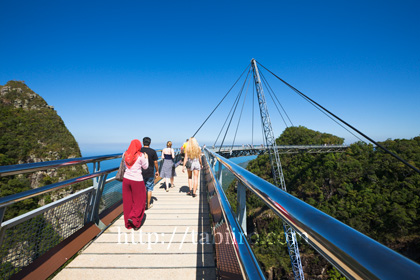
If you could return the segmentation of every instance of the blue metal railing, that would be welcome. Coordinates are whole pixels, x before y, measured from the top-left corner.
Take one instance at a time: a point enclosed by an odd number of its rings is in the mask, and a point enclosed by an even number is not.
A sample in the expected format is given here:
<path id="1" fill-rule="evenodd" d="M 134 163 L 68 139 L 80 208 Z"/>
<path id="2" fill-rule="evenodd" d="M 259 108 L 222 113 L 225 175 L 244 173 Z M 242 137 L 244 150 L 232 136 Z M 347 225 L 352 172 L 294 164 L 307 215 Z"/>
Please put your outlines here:
<path id="1" fill-rule="evenodd" d="M 280 145 L 275 147 L 280 154 L 292 154 L 305 152 L 306 153 L 329 153 L 333 152 L 336 153 L 340 152 L 344 152 L 350 147 L 346 145 Z M 213 147 L 209 150 L 216 152 L 226 158 L 254 155 L 269 154 L 269 149 L 263 145 L 236 145 L 232 146 Z"/>
<path id="2" fill-rule="evenodd" d="M 101 162 L 102 161 L 114 159 L 121 158 L 122 153 L 116 154 L 97 156 L 78 158 L 74 158 L 52 161 L 40 162 L 36 163 L 20 164 L 16 165 L 0 166 L 0 177 L 11 175 L 21 174 L 54 168 L 66 167 L 68 166 L 84 164 Z"/>
<path id="3" fill-rule="evenodd" d="M 314 248 L 349 279 L 418 279 L 420 274 L 420 265 L 414 262 L 324 213 L 289 194 L 210 150 L 205 148 L 205 154 L 215 179 L 220 177 L 222 166 L 228 169 L 240 183 L 257 196 L 283 220 L 287 223 Z M 247 254 L 253 254 L 245 245 L 238 248 L 237 256 L 244 267 L 245 276 L 251 278 L 259 273 L 254 261 L 248 261 L 256 258 Z M 225 217 L 229 224 L 236 226 L 238 222 L 230 220 L 236 215 L 227 201 L 219 184 L 216 180 L 216 184 Z M 245 229 L 241 229 L 236 239 L 246 242 Z M 239 204 L 245 200 L 238 201 L 238 209 L 246 209 Z M 246 213 L 237 213 L 243 217 Z M 246 267 L 250 268 L 250 272 L 246 271 Z"/>
<path id="4" fill-rule="evenodd" d="M 90 179 L 103 177 L 117 170 L 119 166 L 99 172 L 100 166 L 100 162 L 103 161 L 121 158 L 122 153 L 115 154 L 67 159 L 52 161 L 4 166 L 0 166 L 0 177 L 21 174 L 55 168 L 66 167 L 77 165 L 93 163 L 94 164 L 93 173 L 49 185 L 0 198 L 0 209 L 6 206 L 29 198 L 47 193 L 53 191 L 61 189 L 70 185 L 82 182 Z M 179 154 L 179 149 L 174 149 L 177 157 Z M 107 181 L 108 182 L 115 180 L 114 176 Z M 162 160 L 158 159 L 159 166 Z M 159 153 L 161 150 L 157 150 Z"/>
<path id="5" fill-rule="evenodd" d="M 255 257 L 250 246 L 246 240 L 246 236 L 240 222 L 236 219 L 221 185 L 219 181 L 220 176 L 220 172 L 216 172 L 211 166 L 215 162 L 208 162 L 209 157 L 206 157 L 204 160 L 209 167 L 211 176 L 214 183 L 216 193 L 221 207 L 222 213 L 230 234 L 230 238 L 234 247 L 238 262 L 243 275 L 248 279 L 265 279 L 264 275 L 258 264 L 258 262 Z"/>
<path id="6" fill-rule="evenodd" d="M 0 278 L 7 279 L 15 274 L 74 233 L 88 223 L 95 222 L 99 228 L 103 229 L 104 225 L 99 219 L 99 213 L 121 200 L 121 182 L 115 183 L 115 177 L 107 179 L 108 174 L 116 171 L 118 167 L 100 171 L 100 161 L 121 158 L 121 153 L 101 156 L 87 157 L 17 165 L 0 166 L 0 177 L 39 171 L 54 168 L 66 167 L 76 165 L 92 163 L 93 167 L 92 173 L 45 186 L 0 198 Z M 8 207 L 17 202 L 64 188 L 91 179 L 93 180 L 93 186 L 87 188 L 13 218 L 4 222 L 3 219 Z M 103 198 L 104 189 L 106 193 L 106 199 Z"/>
<path id="7" fill-rule="evenodd" d="M 102 230 L 106 228 L 99 218 L 100 213 L 122 200 L 122 183 L 115 180 L 115 177 L 107 179 L 108 175 L 118 169 L 119 164 L 112 168 L 105 170 L 100 170 L 100 165 L 103 161 L 121 158 L 122 154 L 105 155 L 25 164 L 0 166 L 0 177 L 21 174 L 49 169 L 85 164 L 93 164 L 93 171 L 89 174 L 56 183 L 0 198 L 0 278 L 7 279 L 15 274 L 38 258 L 44 253 L 64 240 L 88 223 L 93 222 Z M 6 221 L 3 221 L 4 215 L 8 207 L 15 203 L 67 187 L 91 179 L 94 185 L 56 201 L 52 202 Z M 179 158 L 179 149 L 176 149 L 177 158 Z M 159 167 L 163 160 L 158 159 Z"/>

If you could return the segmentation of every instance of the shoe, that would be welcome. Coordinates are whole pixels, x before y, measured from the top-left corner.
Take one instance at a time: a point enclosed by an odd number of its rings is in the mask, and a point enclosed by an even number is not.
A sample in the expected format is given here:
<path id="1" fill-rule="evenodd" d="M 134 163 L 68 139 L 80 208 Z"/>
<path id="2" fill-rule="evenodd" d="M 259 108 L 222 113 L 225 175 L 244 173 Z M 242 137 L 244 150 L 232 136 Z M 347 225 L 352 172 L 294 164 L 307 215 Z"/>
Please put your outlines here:
<path id="1" fill-rule="evenodd" d="M 175 187 L 174 183 L 172 186 L 171 184 L 171 188 L 175 188 Z"/>
<path id="2" fill-rule="evenodd" d="M 135 227 L 133 222 L 132 219 L 128 219 L 128 222 L 132 227 L 134 231 L 137 231 L 141 228 L 139 227 Z"/>
<path id="3" fill-rule="evenodd" d="M 192 196 L 194 199 L 196 196 L 196 194 L 193 193 Z"/>
<path id="4" fill-rule="evenodd" d="M 191 194 L 190 190 L 188 193 L 187 191 L 187 195 L 191 195 Z"/>
<path id="5" fill-rule="evenodd" d="M 169 192 L 169 189 L 166 189 L 166 192 Z"/>

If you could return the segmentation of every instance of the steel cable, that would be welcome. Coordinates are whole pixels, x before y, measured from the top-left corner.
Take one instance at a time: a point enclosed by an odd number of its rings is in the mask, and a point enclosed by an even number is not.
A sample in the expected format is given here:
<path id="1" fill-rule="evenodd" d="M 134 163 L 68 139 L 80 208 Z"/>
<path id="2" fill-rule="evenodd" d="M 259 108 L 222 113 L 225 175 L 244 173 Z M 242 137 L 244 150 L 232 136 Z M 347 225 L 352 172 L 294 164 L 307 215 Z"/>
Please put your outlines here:
<path id="1" fill-rule="evenodd" d="M 369 137 L 357 129 L 340 118 L 319 104 L 304 94 L 288 83 L 276 75 L 264 66 L 258 62 L 257 62 L 259 65 L 269 72 L 286 85 L 301 96 L 302 97 L 314 105 L 320 110 L 322 109 L 323 110 L 327 113 L 341 122 L 362 136 L 369 141 L 373 143 L 380 148 L 409 167 L 415 171 L 420 174 L 420 170 L 409 163 L 408 162 L 386 148 Z M 356 136 L 359 139 L 358 137 Z"/>
<path id="2" fill-rule="evenodd" d="M 237 99 L 239 101 L 236 104 L 235 108 L 233 112 L 230 120 L 228 125 L 223 139 L 220 146 L 219 151 L 220 152 L 226 137 L 232 121 L 238 105 L 239 103 L 240 98 L 243 92 L 244 87 L 246 83 L 246 79 L 243 84 Z M 247 76 L 247 78 L 249 74 L 251 70 L 251 67 L 248 72 Z"/>
<path id="3" fill-rule="evenodd" d="M 273 97 L 274 93 L 274 92 L 271 87 L 268 83 L 268 82 L 265 78 L 265 77 L 261 71 L 260 70 L 260 75 L 262 78 L 262 82 L 264 82 L 266 86 L 268 92 L 274 104 L 282 119 L 286 127 L 288 127 L 288 126 L 284 118 L 282 112 L 281 114 L 280 110 L 277 105 L 276 102 Z M 276 96 L 276 98 L 279 104 L 285 113 L 287 117 L 292 125 L 293 127 L 293 124 L 287 114 L 283 107 L 277 98 Z"/>
<path id="4" fill-rule="evenodd" d="M 244 107 L 246 100 L 249 87 L 249 82 L 248 78 L 249 72 L 247 76 L 245 83 L 248 79 L 248 84 L 244 99 L 243 106 L 242 104 L 241 112 L 239 117 L 237 126 L 234 137 L 232 144 L 232 150 L 236 139 L 237 133 L 241 119 Z"/>
<path id="5" fill-rule="evenodd" d="M 223 101 L 225 99 L 236 84 L 241 78 L 248 68 L 249 68 L 250 64 L 247 65 L 247 66 L 240 76 L 229 90 L 218 104 L 210 114 L 200 126 L 197 130 L 193 135 L 192 137 L 196 137 L 195 136 L 199 131 L 202 127 L 207 121 L 216 110 Z"/>
<path id="6" fill-rule="evenodd" d="M 228 114 L 224 123 L 216 139 L 213 145 L 213 147 L 215 147 L 218 140 L 230 116 L 234 108 L 236 103 L 240 101 L 238 101 L 239 97 L 239 93 L 235 99 L 230 111 L 229 110 L 229 114 Z"/>

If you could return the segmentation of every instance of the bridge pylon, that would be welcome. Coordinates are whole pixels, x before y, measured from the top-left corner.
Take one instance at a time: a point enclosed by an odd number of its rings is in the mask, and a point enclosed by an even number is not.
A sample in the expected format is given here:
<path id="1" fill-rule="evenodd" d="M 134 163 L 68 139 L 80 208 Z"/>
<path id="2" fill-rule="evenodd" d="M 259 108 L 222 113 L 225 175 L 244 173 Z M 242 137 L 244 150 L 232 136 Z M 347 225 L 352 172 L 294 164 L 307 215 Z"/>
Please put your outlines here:
<path id="1" fill-rule="evenodd" d="M 269 151 L 269 156 L 273 174 L 275 185 L 282 188 L 282 190 L 287 191 L 278 150 L 276 144 L 271 122 L 264 94 L 256 61 L 253 58 L 251 61 L 258 100 L 263 129 L 267 148 Z M 284 222 L 283 225 L 287 243 L 293 271 L 295 279 L 304 279 L 304 275 L 302 267 L 296 234 L 294 230 L 291 226 Z"/>

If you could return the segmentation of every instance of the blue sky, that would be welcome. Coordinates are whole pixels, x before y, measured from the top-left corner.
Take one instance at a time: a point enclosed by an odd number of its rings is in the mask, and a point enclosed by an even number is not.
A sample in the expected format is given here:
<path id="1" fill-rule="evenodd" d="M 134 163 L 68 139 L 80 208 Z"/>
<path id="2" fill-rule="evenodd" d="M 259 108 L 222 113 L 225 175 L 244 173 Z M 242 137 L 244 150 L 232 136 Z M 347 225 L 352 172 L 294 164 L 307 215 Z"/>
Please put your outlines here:
<path id="1" fill-rule="evenodd" d="M 24 80 L 28 86 L 55 108 L 77 140 L 83 151 L 118 151 L 124 149 L 132 139 L 150 135 L 154 147 L 158 148 L 169 139 L 178 145 L 195 132 L 207 116 L 226 93 L 253 58 L 304 93 L 375 140 L 382 141 L 391 138 L 412 138 L 420 135 L 420 2 L 416 1 L 123 1 L 17 1 L 0 1 L 0 85 L 10 80 Z M 354 142 L 355 138 L 273 79 L 269 78 L 270 84 L 294 124 L 344 137 L 347 143 Z M 225 102 L 197 135 L 200 144 L 212 145 L 240 88 L 236 86 Z M 251 100 L 249 96 L 238 131 L 236 144 L 251 143 Z M 268 104 L 275 134 L 279 135 L 285 128 L 274 106 Z M 254 143 L 261 143 L 260 126 L 255 126 Z M 233 127 L 225 142 L 231 144 L 234 132 Z"/>

